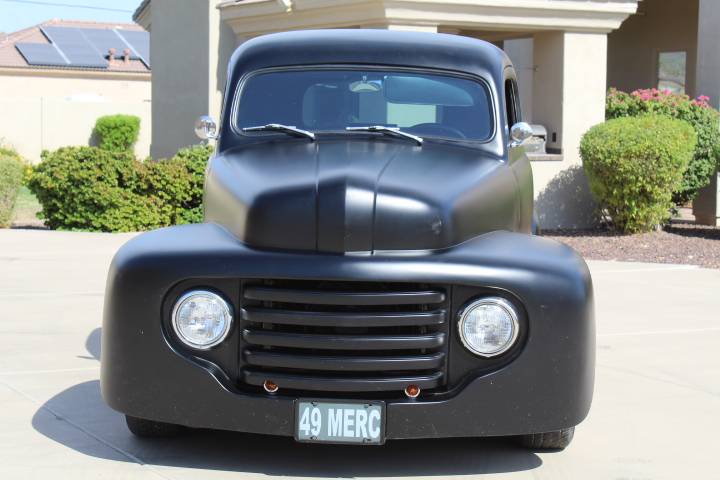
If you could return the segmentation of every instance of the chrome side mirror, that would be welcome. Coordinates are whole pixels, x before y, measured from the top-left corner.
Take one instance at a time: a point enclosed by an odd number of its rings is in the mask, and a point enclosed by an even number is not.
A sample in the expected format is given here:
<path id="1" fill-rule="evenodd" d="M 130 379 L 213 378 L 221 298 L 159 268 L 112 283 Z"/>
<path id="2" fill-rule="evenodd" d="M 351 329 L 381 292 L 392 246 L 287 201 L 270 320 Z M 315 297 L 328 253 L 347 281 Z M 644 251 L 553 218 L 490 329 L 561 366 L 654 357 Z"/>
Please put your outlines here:
<path id="1" fill-rule="evenodd" d="M 524 122 L 518 122 L 511 127 L 510 134 L 510 146 L 514 147 L 522 145 L 526 140 L 533 136 L 533 132 L 532 128 L 528 123 Z"/>
<path id="2" fill-rule="evenodd" d="M 203 115 L 196 120 L 194 129 L 197 136 L 202 140 L 213 139 L 217 138 L 218 129 L 217 124 L 213 118 L 207 115 Z"/>

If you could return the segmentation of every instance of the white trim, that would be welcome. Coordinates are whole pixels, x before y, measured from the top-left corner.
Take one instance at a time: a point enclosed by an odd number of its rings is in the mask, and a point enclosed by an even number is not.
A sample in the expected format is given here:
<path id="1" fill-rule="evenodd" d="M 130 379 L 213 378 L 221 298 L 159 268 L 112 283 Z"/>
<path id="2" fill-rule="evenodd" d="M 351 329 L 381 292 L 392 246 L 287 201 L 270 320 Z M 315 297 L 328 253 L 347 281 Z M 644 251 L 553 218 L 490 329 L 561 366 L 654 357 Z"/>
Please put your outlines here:
<path id="1" fill-rule="evenodd" d="M 219 4 L 222 19 L 230 25 L 238 36 L 247 37 L 270 32 L 306 28 L 323 28 L 396 24 L 434 26 L 481 30 L 522 31 L 561 30 L 569 31 L 607 33 L 618 28 L 623 21 L 637 10 L 636 0 L 620 1 L 519 0 L 347 0 L 340 2 L 333 0 L 293 0 L 292 9 L 285 8 L 276 0 L 246 0 L 242 2 L 226 1 Z"/>

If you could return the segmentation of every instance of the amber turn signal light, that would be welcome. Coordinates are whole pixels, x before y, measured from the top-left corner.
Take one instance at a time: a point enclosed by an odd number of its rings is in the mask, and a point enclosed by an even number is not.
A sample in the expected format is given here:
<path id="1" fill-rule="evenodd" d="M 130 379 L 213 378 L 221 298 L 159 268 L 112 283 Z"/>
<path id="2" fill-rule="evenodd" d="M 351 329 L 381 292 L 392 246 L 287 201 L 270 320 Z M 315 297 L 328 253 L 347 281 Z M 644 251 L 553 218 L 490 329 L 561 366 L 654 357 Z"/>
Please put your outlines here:
<path id="1" fill-rule="evenodd" d="M 404 391 L 405 395 L 409 398 L 417 398 L 422 390 L 416 385 L 410 385 L 406 387 Z"/>
<path id="2" fill-rule="evenodd" d="M 263 387 L 266 392 L 271 393 L 275 393 L 278 391 L 279 387 L 276 383 L 270 380 L 265 380 L 263 384 Z"/>

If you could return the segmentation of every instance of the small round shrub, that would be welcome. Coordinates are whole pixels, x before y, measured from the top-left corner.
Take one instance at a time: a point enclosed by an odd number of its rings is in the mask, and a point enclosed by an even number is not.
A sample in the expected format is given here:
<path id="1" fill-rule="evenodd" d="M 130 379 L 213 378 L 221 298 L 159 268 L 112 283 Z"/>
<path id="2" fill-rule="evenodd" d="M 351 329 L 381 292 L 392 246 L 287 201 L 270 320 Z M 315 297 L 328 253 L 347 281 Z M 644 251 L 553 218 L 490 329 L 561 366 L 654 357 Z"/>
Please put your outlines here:
<path id="1" fill-rule="evenodd" d="M 116 152 L 131 152 L 138 139 L 140 128 L 140 118 L 132 115 L 119 115 L 104 116 L 97 119 L 94 129 L 93 134 L 96 138 L 98 147 L 104 150 Z"/>
<path id="2" fill-rule="evenodd" d="M 25 169 L 25 165 L 20 156 L 12 150 L 0 147 L 0 228 L 4 228 L 10 225 L 16 200 L 22 183 Z"/>
<path id="3" fill-rule="evenodd" d="M 686 122 L 662 116 L 649 115 L 614 119 L 593 127 L 582 138 L 580 148 L 584 168 L 588 176 L 591 190 L 601 206 L 610 217 L 615 227 L 627 233 L 648 231 L 669 219 L 673 192 L 677 191 L 683 180 L 683 175 L 692 158 L 696 143 L 695 130 Z"/>
<path id="4" fill-rule="evenodd" d="M 700 189 L 709 183 L 711 176 L 720 166 L 720 113 L 708 103 L 709 98 L 702 95 L 693 100 L 686 95 L 652 89 L 638 90 L 631 93 L 622 92 L 615 89 L 610 89 L 606 99 L 606 119 L 634 116 L 653 115 L 663 115 L 685 121 L 691 124 L 697 135 L 697 142 L 693 157 L 683 176 L 683 180 L 673 195 L 674 203 L 683 204 L 690 200 L 694 199 Z"/>

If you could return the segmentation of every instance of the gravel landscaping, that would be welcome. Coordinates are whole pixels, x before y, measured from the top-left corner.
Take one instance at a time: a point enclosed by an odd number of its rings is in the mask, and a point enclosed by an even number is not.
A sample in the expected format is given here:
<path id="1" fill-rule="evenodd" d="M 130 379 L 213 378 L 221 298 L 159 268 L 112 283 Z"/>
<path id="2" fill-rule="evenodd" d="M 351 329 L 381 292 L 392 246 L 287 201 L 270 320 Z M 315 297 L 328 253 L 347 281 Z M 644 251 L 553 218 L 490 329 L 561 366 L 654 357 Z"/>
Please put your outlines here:
<path id="1" fill-rule="evenodd" d="M 675 223 L 661 231 L 642 234 L 626 235 L 606 230 L 580 231 L 545 231 L 542 235 L 569 245 L 587 259 L 699 265 L 700 267 L 720 269 L 720 228 L 699 226 L 689 223 Z"/>

